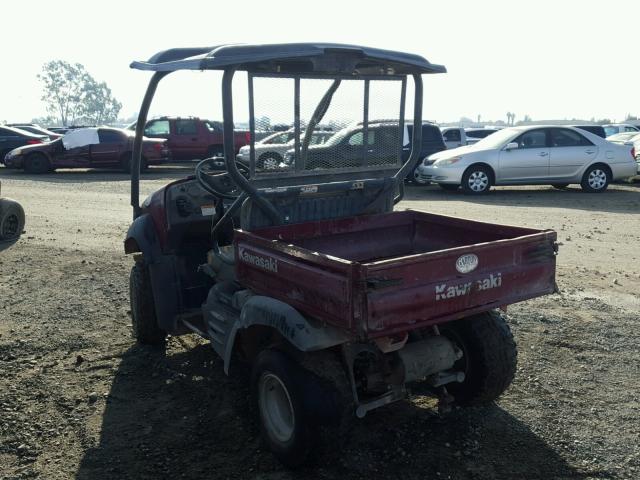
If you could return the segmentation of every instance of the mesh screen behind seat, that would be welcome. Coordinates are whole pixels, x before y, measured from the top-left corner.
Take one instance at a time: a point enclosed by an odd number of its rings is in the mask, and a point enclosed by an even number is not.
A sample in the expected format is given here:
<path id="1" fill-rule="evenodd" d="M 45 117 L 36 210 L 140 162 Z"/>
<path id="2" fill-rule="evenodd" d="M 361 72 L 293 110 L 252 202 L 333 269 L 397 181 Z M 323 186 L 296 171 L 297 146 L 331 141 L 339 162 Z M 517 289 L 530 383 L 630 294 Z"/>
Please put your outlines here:
<path id="1" fill-rule="evenodd" d="M 321 173 L 333 173 L 362 171 L 365 179 L 367 171 L 384 169 L 397 170 L 401 165 L 402 134 L 401 107 L 404 98 L 405 82 L 404 77 L 348 78 L 338 80 L 323 78 L 303 78 L 252 76 L 249 80 L 251 84 L 251 105 L 253 117 L 253 138 L 261 137 L 261 133 L 274 125 L 288 125 L 292 134 L 292 139 L 288 144 L 271 147 L 256 142 L 252 143 L 251 178 L 306 176 Z"/>

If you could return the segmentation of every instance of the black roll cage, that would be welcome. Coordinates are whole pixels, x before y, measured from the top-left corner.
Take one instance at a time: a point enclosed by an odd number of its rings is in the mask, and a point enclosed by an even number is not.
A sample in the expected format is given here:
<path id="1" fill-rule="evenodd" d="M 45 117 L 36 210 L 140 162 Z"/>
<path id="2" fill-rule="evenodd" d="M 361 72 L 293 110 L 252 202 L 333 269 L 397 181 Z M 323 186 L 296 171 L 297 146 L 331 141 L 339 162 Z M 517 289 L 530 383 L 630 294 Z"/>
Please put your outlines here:
<path id="1" fill-rule="evenodd" d="M 249 73 L 268 76 L 289 73 L 280 71 L 282 64 L 274 68 L 271 64 L 257 63 L 255 69 L 245 62 L 229 66 L 230 60 L 220 56 L 224 68 L 210 66 L 218 60 L 212 54 L 224 50 L 237 50 L 243 47 L 218 47 L 202 58 L 207 49 L 176 49 L 158 54 L 151 59 L 151 63 L 133 63 L 133 67 L 155 71 L 149 83 L 140 109 L 136 126 L 131 166 L 131 201 L 134 219 L 140 216 L 139 192 L 140 170 L 143 137 L 149 110 L 159 82 L 168 74 L 179 69 L 223 69 L 222 89 L 224 159 L 226 170 L 231 178 L 243 192 L 227 212 L 235 211 L 243 199 L 251 198 L 274 224 L 282 223 L 281 215 L 269 200 L 266 191 L 258 189 L 239 172 L 235 159 L 232 82 L 236 71 L 241 67 Z M 367 68 L 376 68 L 381 76 L 395 68 L 394 75 L 406 77 L 412 75 L 414 82 L 414 94 L 413 131 L 410 157 L 391 178 L 395 184 L 397 194 L 394 199 L 395 204 L 404 197 L 404 180 L 410 168 L 417 162 L 422 142 L 422 114 L 423 92 L 422 73 L 438 73 L 447 71 L 444 67 L 430 64 L 422 58 L 402 53 L 348 46 L 297 44 L 289 44 L 284 46 L 261 46 L 268 48 L 280 47 L 280 49 L 305 48 L 324 49 L 322 56 L 315 53 L 307 59 L 326 71 L 322 78 L 359 78 L 355 66 L 356 62 L 364 63 L 368 61 Z M 331 181 L 331 175 L 319 175 L 314 178 L 314 184 L 323 186 L 334 191 L 351 190 L 357 183 L 361 188 L 369 184 L 380 184 L 380 178 L 366 178 L 367 172 L 360 172 L 361 177 L 352 176 L 342 181 Z M 300 185 L 283 185 L 278 188 L 278 196 L 289 190 L 293 193 L 300 191 Z M 299 91 L 299 75 L 310 76 L 306 71 L 296 72 L 292 71 L 290 76 L 297 79 L 294 87 Z M 404 122 L 404 106 L 406 97 L 403 79 L 400 122 Z M 300 147 L 300 135 L 296 135 L 296 152 Z M 185 58 L 186 53 L 201 56 Z M 250 121 L 253 127 L 253 112 L 250 112 Z M 369 94 L 367 82 L 365 94 Z M 250 144 L 253 150 L 253 136 Z M 299 131 L 299 121 L 295 128 Z M 252 137 L 254 129 L 250 128 Z"/>

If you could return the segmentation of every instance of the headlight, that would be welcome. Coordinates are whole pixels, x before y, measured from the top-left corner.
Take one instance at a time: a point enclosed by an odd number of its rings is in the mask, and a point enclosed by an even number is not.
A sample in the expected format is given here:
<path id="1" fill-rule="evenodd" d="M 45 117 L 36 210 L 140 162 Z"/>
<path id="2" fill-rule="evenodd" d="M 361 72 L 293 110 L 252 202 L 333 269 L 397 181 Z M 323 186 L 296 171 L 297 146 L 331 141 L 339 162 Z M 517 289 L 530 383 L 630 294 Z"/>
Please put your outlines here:
<path id="1" fill-rule="evenodd" d="M 250 149 L 250 147 L 248 146 L 244 146 L 240 148 L 239 151 L 240 154 L 244 154 L 248 152 Z"/>
<path id="2" fill-rule="evenodd" d="M 462 159 L 462 157 L 455 157 L 451 158 L 438 160 L 434 163 L 434 166 L 441 167 L 445 167 L 456 163 Z"/>

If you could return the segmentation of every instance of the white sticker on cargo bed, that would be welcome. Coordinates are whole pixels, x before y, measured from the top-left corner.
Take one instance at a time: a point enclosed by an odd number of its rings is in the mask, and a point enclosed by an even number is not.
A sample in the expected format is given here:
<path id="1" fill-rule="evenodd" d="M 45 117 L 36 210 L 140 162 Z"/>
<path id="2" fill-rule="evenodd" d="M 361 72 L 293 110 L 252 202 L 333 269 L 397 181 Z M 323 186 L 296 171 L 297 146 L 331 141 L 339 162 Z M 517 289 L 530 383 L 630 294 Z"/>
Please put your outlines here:
<path id="1" fill-rule="evenodd" d="M 215 214 L 215 205 L 202 205 L 201 208 L 201 212 L 202 216 L 210 216 Z"/>
<path id="2" fill-rule="evenodd" d="M 239 259 L 244 262 L 257 267 L 274 273 L 278 273 L 278 264 L 277 260 L 271 257 L 259 255 L 252 253 L 248 251 L 243 247 L 239 247 Z"/>
<path id="3" fill-rule="evenodd" d="M 477 280 L 474 282 L 469 282 L 453 285 L 443 284 L 435 286 L 435 296 L 437 301 L 454 298 L 470 294 L 473 290 L 480 291 L 501 287 L 502 283 L 501 273 L 491 274 L 485 278 Z"/>

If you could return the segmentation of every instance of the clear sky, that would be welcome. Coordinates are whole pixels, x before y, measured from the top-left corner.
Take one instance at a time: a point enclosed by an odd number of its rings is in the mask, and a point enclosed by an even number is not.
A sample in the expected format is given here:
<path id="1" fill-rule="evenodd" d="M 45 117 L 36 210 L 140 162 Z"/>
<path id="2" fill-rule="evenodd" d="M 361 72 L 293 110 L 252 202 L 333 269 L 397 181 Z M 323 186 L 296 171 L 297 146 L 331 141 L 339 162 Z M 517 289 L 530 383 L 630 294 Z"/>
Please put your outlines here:
<path id="1" fill-rule="evenodd" d="M 0 35 L 3 64 L 0 77 L 0 121 L 27 121 L 45 114 L 41 86 L 36 77 L 44 63 L 55 58 L 82 63 L 97 80 L 106 82 L 123 105 L 121 117 L 129 116 L 138 110 L 150 74 L 129 69 L 131 60 L 144 60 L 159 50 L 181 46 L 201 46 L 231 43 L 330 42 L 358 44 L 417 53 L 448 68 L 448 74 L 425 76 L 424 118 L 440 121 L 454 121 L 463 116 L 504 121 L 507 111 L 514 112 L 518 121 L 527 114 L 534 119 L 607 118 L 622 121 L 627 114 L 640 116 L 639 76 L 640 0 L 596 1 L 556 0 L 516 1 L 483 0 L 382 2 L 378 1 L 267 1 L 117 0 L 94 2 L 64 0 L 48 1 L 32 0 L 2 2 Z M 157 93 L 151 114 L 190 114 L 220 119 L 219 78 L 211 72 L 185 72 L 168 77 Z"/>

